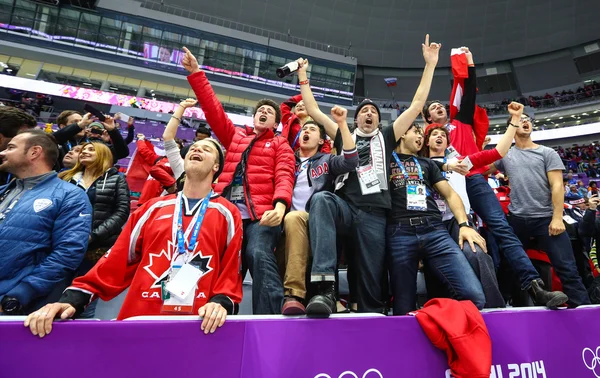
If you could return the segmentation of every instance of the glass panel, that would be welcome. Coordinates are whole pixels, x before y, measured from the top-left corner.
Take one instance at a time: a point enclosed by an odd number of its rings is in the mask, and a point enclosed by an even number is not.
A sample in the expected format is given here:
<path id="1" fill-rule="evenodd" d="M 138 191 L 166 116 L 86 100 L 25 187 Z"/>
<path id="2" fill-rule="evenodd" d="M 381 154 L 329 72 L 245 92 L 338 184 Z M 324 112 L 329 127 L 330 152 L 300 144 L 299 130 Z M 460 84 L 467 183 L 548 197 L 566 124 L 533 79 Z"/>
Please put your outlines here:
<path id="1" fill-rule="evenodd" d="M 36 9 L 36 5 L 32 3 L 24 2 L 17 2 L 16 6 L 14 9 L 12 20 L 12 25 L 16 26 L 20 26 L 23 28 L 14 30 L 19 31 L 29 34 L 29 28 L 33 28 Z"/>
<path id="2" fill-rule="evenodd" d="M 95 46 L 96 41 L 100 22 L 100 16 L 84 13 L 83 12 L 79 26 L 78 40 L 74 43 L 90 46 Z"/>
<path id="3" fill-rule="evenodd" d="M 192 37 L 185 35 L 182 38 L 182 42 L 181 40 L 182 45 L 188 47 L 192 52 L 191 47 L 195 46 L 198 47 L 200 46 L 200 39 L 198 38 Z"/>
<path id="4" fill-rule="evenodd" d="M 143 56 L 144 48 L 143 44 L 140 40 L 142 36 L 142 31 L 143 27 L 140 25 L 124 22 L 123 25 L 120 46 L 122 49 L 122 53 L 138 56 Z"/>
<path id="5" fill-rule="evenodd" d="M 114 19 L 107 17 L 103 17 L 102 20 L 102 26 L 105 27 L 109 27 L 113 29 L 119 29 L 119 31 L 122 27 L 123 22 L 119 20 Z"/>
<path id="6" fill-rule="evenodd" d="M 34 26 L 35 30 L 39 31 L 41 36 L 46 36 L 46 34 L 50 35 L 54 34 L 55 30 L 54 31 L 58 18 L 58 9 L 39 5 Z"/>

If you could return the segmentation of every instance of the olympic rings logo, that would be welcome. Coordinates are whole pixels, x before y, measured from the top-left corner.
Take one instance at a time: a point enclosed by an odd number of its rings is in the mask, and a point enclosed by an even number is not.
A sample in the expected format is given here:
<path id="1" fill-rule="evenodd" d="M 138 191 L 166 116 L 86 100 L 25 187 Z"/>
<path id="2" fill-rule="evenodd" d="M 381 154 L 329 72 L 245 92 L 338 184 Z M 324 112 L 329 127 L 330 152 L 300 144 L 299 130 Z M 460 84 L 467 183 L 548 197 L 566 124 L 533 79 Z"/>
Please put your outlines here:
<path id="1" fill-rule="evenodd" d="M 369 369 L 363 373 L 362 377 L 351 371 L 345 371 L 340 374 L 337 378 L 374 378 L 376 377 L 383 378 L 383 377 L 382 373 L 378 370 L 373 368 L 370 369 Z M 313 378 L 336 378 L 324 373 L 319 373 Z M 600 376 L 596 377 L 600 378 Z M 373 375 L 370 374 L 373 373 Z"/>
<path id="2" fill-rule="evenodd" d="M 600 358 L 599 354 L 600 350 L 600 346 L 594 351 L 589 348 L 583 349 L 582 354 L 582 358 L 584 363 L 587 368 L 593 372 L 596 378 L 600 378 Z"/>

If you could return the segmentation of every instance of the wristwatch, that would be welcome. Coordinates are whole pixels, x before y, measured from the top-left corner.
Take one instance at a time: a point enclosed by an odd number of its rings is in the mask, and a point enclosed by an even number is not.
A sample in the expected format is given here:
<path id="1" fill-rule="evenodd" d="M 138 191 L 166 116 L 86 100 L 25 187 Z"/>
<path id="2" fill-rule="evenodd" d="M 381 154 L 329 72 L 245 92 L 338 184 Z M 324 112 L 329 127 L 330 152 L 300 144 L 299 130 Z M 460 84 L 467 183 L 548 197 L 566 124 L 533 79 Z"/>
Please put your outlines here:
<path id="1" fill-rule="evenodd" d="M 13 297 L 9 297 L 5 296 L 0 303 L 2 308 L 3 313 L 7 315 L 21 315 L 22 313 L 22 307 L 18 299 L 17 299 Z"/>
<path id="2" fill-rule="evenodd" d="M 464 221 L 466 222 L 463 222 L 459 224 L 459 228 L 466 227 L 471 227 L 471 226 L 468 221 Z"/>

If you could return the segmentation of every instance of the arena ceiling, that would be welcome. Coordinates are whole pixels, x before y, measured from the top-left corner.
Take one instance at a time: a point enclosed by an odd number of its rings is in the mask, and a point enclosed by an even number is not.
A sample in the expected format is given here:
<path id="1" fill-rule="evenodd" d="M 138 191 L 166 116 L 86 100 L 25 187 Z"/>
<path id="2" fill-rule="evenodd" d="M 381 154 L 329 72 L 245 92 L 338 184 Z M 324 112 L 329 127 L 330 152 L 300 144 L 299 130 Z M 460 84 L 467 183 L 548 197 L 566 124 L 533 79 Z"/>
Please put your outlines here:
<path id="1" fill-rule="evenodd" d="M 485 63 L 533 55 L 566 48 L 600 39 L 600 0 L 364 0 L 163 0 L 165 5 L 171 5 L 217 17 L 285 34 L 289 32 L 291 36 L 341 47 L 351 46 L 351 55 L 356 56 L 360 65 L 384 67 L 423 67 L 419 48 L 424 35 L 429 32 L 433 41 L 442 42 L 448 54 L 450 47 L 469 46 L 475 54 L 476 62 Z M 439 64 L 448 65 L 450 60 L 446 54 Z"/>

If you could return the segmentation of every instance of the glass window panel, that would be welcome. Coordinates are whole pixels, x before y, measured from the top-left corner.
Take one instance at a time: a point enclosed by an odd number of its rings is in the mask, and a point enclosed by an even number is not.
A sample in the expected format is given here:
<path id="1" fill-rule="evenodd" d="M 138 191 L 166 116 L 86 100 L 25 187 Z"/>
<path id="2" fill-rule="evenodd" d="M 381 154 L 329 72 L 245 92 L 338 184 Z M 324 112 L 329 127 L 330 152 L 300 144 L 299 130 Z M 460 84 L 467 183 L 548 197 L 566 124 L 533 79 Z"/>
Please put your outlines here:
<path id="1" fill-rule="evenodd" d="M 39 6 L 37 11 L 36 20 L 34 25 L 34 29 L 42 33 L 49 34 L 54 34 L 54 30 L 58 19 L 58 9 L 44 6 Z"/>
<path id="2" fill-rule="evenodd" d="M 143 33 L 144 37 L 149 38 L 157 39 L 160 40 L 162 34 L 162 30 L 160 29 L 153 28 L 144 26 L 143 29 Z"/>
<path id="3" fill-rule="evenodd" d="M 183 45 L 189 48 L 193 46 L 200 46 L 200 39 L 198 38 L 192 37 L 185 35 L 184 35 L 181 42 L 182 44 Z"/>
<path id="4" fill-rule="evenodd" d="M 181 34 L 172 32 L 164 31 L 162 35 L 162 39 L 163 41 L 167 41 L 179 43 L 181 39 Z"/>
<path id="5" fill-rule="evenodd" d="M 95 15 L 86 13 L 83 13 L 81 19 L 81 25 L 98 25 L 100 22 L 100 16 Z"/>
<path id="6" fill-rule="evenodd" d="M 354 72 L 344 70 L 343 72 L 342 70 L 342 78 L 349 79 L 351 79 L 353 76 Z"/>
<path id="7" fill-rule="evenodd" d="M 312 72 L 315 73 L 321 74 L 325 74 L 327 69 L 325 67 L 318 65 L 312 65 Z"/>
<path id="8" fill-rule="evenodd" d="M 329 76 L 336 77 L 340 77 L 341 75 L 341 70 L 333 68 L 329 68 L 327 69 L 327 73 Z"/>
<path id="9" fill-rule="evenodd" d="M 26 2 L 17 2 L 14 10 L 12 20 L 12 24 L 16 26 L 21 26 L 27 28 L 33 28 L 36 10 L 36 5 L 32 3 Z M 24 33 L 28 33 L 28 30 L 23 30 Z"/>
<path id="10" fill-rule="evenodd" d="M 120 30 L 122 28 L 123 22 L 119 20 L 114 19 L 107 17 L 103 17 L 102 19 L 102 23 L 103 27 L 109 27 L 114 29 L 118 29 Z"/>
<path id="11" fill-rule="evenodd" d="M 60 11 L 61 22 L 63 20 L 74 20 L 78 22 L 80 14 L 80 12 L 76 10 L 66 8 L 62 8 Z"/>

